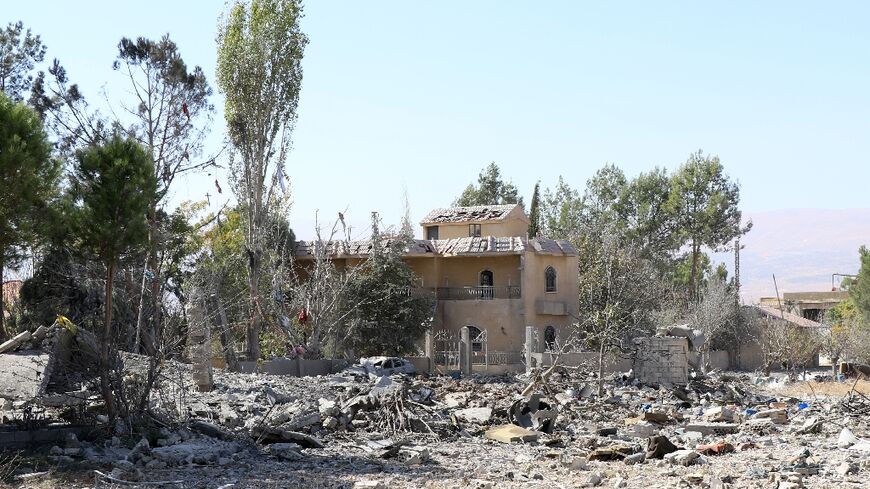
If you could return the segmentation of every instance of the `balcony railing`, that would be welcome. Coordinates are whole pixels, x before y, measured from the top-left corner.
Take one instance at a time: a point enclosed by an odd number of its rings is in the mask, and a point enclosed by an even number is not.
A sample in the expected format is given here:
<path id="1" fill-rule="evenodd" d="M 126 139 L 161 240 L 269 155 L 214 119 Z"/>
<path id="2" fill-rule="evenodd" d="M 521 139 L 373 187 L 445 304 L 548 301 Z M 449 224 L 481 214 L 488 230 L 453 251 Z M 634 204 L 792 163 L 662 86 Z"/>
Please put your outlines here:
<path id="1" fill-rule="evenodd" d="M 436 289 L 436 297 L 441 300 L 481 300 L 504 299 L 514 299 L 521 298 L 521 288 L 518 286 L 503 286 L 499 287 L 487 286 L 472 286 L 468 287 L 440 287 Z"/>

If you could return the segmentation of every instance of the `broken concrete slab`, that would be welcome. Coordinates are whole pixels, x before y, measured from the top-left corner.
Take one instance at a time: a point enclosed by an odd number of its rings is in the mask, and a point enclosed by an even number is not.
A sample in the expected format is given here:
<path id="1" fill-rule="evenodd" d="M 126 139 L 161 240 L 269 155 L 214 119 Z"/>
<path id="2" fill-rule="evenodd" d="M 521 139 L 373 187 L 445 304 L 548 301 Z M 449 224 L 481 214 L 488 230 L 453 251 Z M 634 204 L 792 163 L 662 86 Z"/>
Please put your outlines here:
<path id="1" fill-rule="evenodd" d="M 31 332 L 25 331 L 21 333 L 1 344 L 0 345 L 0 354 L 4 354 L 11 351 L 15 350 L 23 344 L 30 340 L 31 336 Z"/>
<path id="2" fill-rule="evenodd" d="M 739 426 L 734 423 L 721 423 L 699 422 L 693 422 L 685 425 L 685 431 L 695 431 L 700 433 L 705 436 L 713 434 L 721 435 L 737 433 Z"/>
<path id="3" fill-rule="evenodd" d="M 753 417 L 755 419 L 771 419 L 774 423 L 779 424 L 784 424 L 788 423 L 788 415 L 785 409 L 770 409 L 757 412 Z"/>
<path id="4" fill-rule="evenodd" d="M 276 428 L 260 427 L 252 430 L 252 435 L 260 442 L 266 444 L 286 442 L 294 442 L 306 448 L 323 448 L 324 444 L 316 437 L 303 433 Z"/>
<path id="5" fill-rule="evenodd" d="M 50 358 L 49 354 L 36 351 L 23 351 L 0 355 L 0 397 L 12 400 L 29 400 L 44 394 L 49 383 L 51 370 L 49 368 Z"/>
<path id="6" fill-rule="evenodd" d="M 530 442 L 538 440 L 540 433 L 512 424 L 507 424 L 492 428 L 485 433 L 485 438 L 505 443 L 522 442 Z"/>
<path id="7" fill-rule="evenodd" d="M 468 408 L 456 411 L 453 413 L 457 418 L 468 423 L 484 424 L 489 421 L 492 415 L 492 408 L 484 407 L 477 407 L 475 408 Z"/>

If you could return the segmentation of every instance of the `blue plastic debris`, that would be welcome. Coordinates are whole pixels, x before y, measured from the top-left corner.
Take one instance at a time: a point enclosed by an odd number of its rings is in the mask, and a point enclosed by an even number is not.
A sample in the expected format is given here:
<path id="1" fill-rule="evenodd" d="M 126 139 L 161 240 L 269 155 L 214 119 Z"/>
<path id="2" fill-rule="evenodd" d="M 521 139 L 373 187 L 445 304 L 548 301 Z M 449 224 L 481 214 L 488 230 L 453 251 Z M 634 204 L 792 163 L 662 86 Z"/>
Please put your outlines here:
<path id="1" fill-rule="evenodd" d="M 806 403 L 802 402 L 797 405 L 797 406 L 799 410 L 802 410 L 807 408 L 810 406 Z"/>

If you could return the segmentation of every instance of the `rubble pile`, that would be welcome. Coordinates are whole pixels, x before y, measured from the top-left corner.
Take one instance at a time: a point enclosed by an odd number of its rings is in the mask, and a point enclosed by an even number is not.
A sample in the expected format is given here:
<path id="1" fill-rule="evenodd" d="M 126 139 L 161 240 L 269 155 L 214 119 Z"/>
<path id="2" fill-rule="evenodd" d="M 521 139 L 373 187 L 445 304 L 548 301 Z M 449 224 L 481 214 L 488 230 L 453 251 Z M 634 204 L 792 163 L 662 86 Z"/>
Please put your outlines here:
<path id="1" fill-rule="evenodd" d="M 643 384 L 629 374 L 609 376 L 600 387 L 591 373 L 557 369 L 544 379 L 540 374 L 453 377 L 403 374 L 382 375 L 351 369 L 336 375 L 304 377 L 215 372 L 213 391 L 199 392 L 194 388 L 191 367 L 174 361 L 163 365 L 149 400 L 149 426 L 131 426 L 96 415 L 90 431 L 80 436 L 70 433 L 44 450 L 47 460 L 56 465 L 92 470 L 107 483 L 176 482 L 186 487 L 250 487 L 316 484 L 328 487 L 515 487 L 530 485 L 576 487 L 864 487 L 870 466 L 870 398 L 852 389 L 847 395 L 793 398 L 776 388 L 782 381 L 742 374 L 715 373 L 691 378 L 686 385 Z M 60 336 L 68 346 L 78 336 L 56 325 L 35 341 L 32 335 L 0 356 L 0 360 L 34 354 L 52 364 Z M 67 367 L 47 374 L 34 398 L 51 405 L 59 395 L 87 392 L 87 376 Z M 148 374 L 149 358 L 124 354 L 125 381 L 133 386 Z M 79 410 L 96 414 L 100 405 L 99 395 L 79 395 Z M 7 399 L 8 418 L 26 401 Z"/>

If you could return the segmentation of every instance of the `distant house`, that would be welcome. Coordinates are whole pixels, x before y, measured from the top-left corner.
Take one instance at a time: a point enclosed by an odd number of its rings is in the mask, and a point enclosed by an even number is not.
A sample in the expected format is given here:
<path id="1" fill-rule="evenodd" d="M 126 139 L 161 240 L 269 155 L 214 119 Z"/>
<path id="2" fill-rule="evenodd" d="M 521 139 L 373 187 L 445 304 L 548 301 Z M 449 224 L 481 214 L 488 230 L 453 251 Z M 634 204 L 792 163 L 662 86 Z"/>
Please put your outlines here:
<path id="1" fill-rule="evenodd" d="M 579 310 L 578 289 L 578 257 L 576 249 L 567 241 L 527 237 L 529 220 L 520 205 L 493 205 L 485 206 L 444 208 L 433 210 L 421 222 L 425 239 L 413 240 L 403 254 L 403 259 L 419 278 L 418 293 L 430 293 L 436 300 L 434 330 L 456 336 L 465 325 L 472 331 L 472 339 L 486 337 L 486 348 L 490 351 L 518 352 L 523 349 L 526 327 L 531 326 L 536 330 L 543 347 L 554 345 L 558 337 L 567 337 L 563 331 L 575 321 Z M 372 244 L 367 241 L 326 243 L 331 259 L 341 267 L 355 265 L 366 259 Z M 318 243 L 301 241 L 297 244 L 295 255 L 301 264 L 314 258 L 314 250 Z M 484 346 L 482 341 L 471 344 L 476 351 Z"/>
<path id="2" fill-rule="evenodd" d="M 783 293 L 781 298 L 771 297 L 762 297 L 760 300 L 760 305 L 770 308 L 778 309 L 782 308 L 785 311 L 815 322 L 822 322 L 828 310 L 849 298 L 849 293 L 846 291 L 821 291 L 819 292 L 803 292 Z"/>

